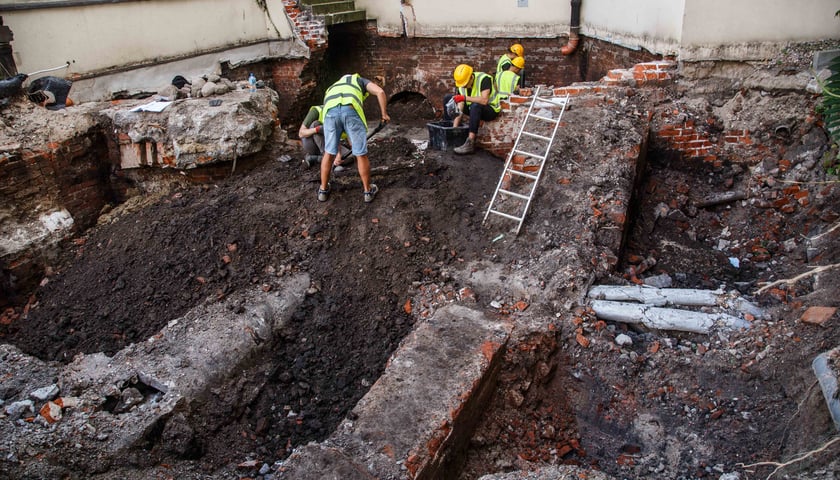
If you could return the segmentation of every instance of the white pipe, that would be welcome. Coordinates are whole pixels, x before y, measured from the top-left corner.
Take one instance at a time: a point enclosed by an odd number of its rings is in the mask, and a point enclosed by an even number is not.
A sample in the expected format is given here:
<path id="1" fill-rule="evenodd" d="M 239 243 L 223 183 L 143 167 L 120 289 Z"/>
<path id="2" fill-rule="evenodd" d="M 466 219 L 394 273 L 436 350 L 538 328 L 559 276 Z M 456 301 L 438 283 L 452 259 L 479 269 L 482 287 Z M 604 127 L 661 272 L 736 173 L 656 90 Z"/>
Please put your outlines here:
<path id="1" fill-rule="evenodd" d="M 38 74 L 45 73 L 61 69 L 68 68 L 70 65 L 69 61 L 63 65 L 56 67 L 51 68 L 38 71 L 28 74 L 28 76 L 33 76 Z"/>
<path id="2" fill-rule="evenodd" d="M 837 372 L 832 370 L 830 363 L 832 357 L 836 359 L 840 356 L 840 347 L 837 347 L 830 351 L 822 353 L 815 358 L 812 363 L 812 367 L 819 382 L 831 416 L 837 430 L 840 431 L 840 399 L 838 399 L 838 383 Z"/>
<path id="3" fill-rule="evenodd" d="M 718 306 L 733 309 L 744 313 L 748 313 L 758 318 L 764 318 L 764 312 L 759 307 L 740 297 L 732 297 L 721 290 L 675 289 L 667 289 L 636 285 L 628 286 L 621 286 L 599 285 L 591 288 L 588 294 L 589 298 L 614 301 L 628 301 L 657 306 L 675 305 L 692 306 Z"/>
<path id="4" fill-rule="evenodd" d="M 751 323 L 737 317 L 721 313 L 707 313 L 676 309 L 656 307 L 634 303 L 594 300 L 591 305 L 597 317 L 606 320 L 637 324 L 640 323 L 650 328 L 664 330 L 675 330 L 706 334 L 714 327 L 730 329 L 749 328 Z"/>

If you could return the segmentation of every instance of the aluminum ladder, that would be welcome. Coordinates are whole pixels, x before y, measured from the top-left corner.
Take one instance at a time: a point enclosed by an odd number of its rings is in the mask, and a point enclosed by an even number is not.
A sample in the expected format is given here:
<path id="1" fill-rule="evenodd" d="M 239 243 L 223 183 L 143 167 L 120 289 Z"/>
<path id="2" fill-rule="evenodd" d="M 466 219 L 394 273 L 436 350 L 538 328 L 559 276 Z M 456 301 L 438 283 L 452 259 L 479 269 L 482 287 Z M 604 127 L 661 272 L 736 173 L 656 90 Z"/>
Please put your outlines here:
<path id="1" fill-rule="evenodd" d="M 569 95 L 559 99 L 539 98 L 541 87 L 537 87 L 512 149 L 507 157 L 503 171 L 482 223 L 486 222 L 491 213 L 518 222 L 515 234 L 518 235 L 533 197 L 559 126 L 569 100 Z M 530 165 L 530 170 L 537 167 L 535 172 L 525 170 L 524 166 L 519 168 L 513 161 L 515 157 L 525 157 L 536 161 L 536 165 Z M 544 106 L 549 107 L 553 106 L 560 107 L 560 111 L 556 118 L 541 115 L 539 110 Z M 516 178 L 523 178 L 527 184 L 523 189 L 516 191 L 510 186 Z M 502 210 L 506 207 L 519 207 L 517 208 L 507 208 L 509 214 Z M 538 105 L 537 113 L 534 105 Z M 551 130 L 549 135 L 545 130 Z M 545 146 L 541 150 L 540 145 Z"/>

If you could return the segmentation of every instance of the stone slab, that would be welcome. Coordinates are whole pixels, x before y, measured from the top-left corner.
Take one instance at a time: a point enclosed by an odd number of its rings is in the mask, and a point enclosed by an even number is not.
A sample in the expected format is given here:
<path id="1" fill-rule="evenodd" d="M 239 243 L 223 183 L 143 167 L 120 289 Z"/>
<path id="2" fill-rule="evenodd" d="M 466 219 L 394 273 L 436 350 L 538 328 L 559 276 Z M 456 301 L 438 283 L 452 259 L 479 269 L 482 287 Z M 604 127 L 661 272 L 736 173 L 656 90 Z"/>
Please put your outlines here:
<path id="1" fill-rule="evenodd" d="M 492 393 L 502 360 L 502 355 L 513 328 L 510 322 L 489 317 L 480 311 L 454 304 L 439 310 L 425 322 L 419 324 L 391 357 L 384 373 L 323 446 L 339 449 L 370 474 L 379 479 L 414 478 L 444 478 L 458 460 L 460 452 L 465 448 L 483 407 Z M 324 452 L 309 447 L 298 450 L 284 466 L 281 479 L 333 478 L 335 471 L 327 463 L 318 461 Z M 323 467 L 327 470 L 315 473 L 309 469 Z"/>

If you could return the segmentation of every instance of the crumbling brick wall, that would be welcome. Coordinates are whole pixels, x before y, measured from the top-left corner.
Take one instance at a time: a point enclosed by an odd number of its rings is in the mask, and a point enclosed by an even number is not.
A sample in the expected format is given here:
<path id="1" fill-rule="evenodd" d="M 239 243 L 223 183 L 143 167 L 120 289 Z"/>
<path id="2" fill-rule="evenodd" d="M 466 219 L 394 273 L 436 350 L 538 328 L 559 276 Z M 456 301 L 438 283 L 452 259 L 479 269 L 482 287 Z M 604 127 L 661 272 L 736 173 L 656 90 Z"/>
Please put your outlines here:
<path id="1" fill-rule="evenodd" d="M 4 205 L 12 206 L 12 214 L 19 222 L 34 221 L 38 215 L 48 213 L 53 209 L 66 209 L 73 218 L 75 228 L 84 229 L 94 225 L 111 192 L 108 187 L 110 168 L 106 143 L 96 128 L 60 143 L 47 143 L 48 150 L 37 150 L 22 148 L 18 145 L 7 146 L 0 150 L 0 200 Z M 2 259 L 3 267 L 2 276 L 20 291 L 25 291 L 36 284 L 43 275 L 43 264 L 46 253 L 37 247 L 15 254 L 11 254 Z"/>

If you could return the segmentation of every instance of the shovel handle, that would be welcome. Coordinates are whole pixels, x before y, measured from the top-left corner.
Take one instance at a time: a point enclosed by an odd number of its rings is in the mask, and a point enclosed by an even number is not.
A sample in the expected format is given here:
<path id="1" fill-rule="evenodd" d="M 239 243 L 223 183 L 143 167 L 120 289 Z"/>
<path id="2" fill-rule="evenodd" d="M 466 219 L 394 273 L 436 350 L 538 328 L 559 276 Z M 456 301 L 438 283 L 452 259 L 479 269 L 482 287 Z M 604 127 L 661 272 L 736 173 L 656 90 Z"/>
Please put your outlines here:
<path id="1" fill-rule="evenodd" d="M 382 130 L 387 123 L 387 122 L 380 120 L 379 124 L 375 128 L 373 131 L 368 134 L 367 139 L 368 140 L 378 133 L 378 132 Z"/>

